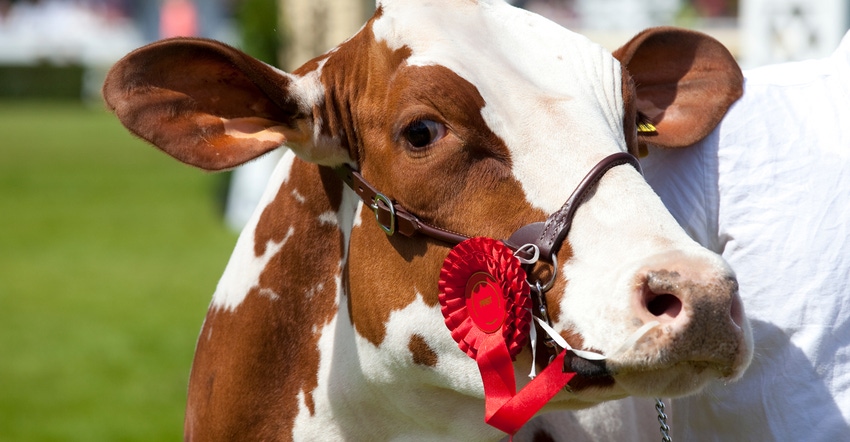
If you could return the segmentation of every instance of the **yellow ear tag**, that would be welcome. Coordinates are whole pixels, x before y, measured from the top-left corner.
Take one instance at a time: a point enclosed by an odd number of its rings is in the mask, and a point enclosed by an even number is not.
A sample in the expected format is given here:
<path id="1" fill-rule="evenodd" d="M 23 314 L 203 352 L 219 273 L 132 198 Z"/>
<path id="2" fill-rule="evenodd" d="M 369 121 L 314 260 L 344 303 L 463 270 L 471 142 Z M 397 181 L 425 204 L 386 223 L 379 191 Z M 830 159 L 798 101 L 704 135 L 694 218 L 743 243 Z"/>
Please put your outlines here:
<path id="1" fill-rule="evenodd" d="M 657 129 L 656 128 L 652 123 L 646 122 L 639 122 L 637 125 L 637 129 L 638 133 L 644 133 L 642 134 L 651 133 L 657 133 Z"/>

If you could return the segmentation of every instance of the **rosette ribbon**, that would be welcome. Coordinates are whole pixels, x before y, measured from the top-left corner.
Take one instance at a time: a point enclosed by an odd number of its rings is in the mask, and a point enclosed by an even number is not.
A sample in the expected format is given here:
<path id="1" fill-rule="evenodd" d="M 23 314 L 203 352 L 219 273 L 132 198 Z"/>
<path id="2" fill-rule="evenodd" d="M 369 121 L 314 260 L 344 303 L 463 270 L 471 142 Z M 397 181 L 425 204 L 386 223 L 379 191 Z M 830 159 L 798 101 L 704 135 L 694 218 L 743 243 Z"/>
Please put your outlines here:
<path id="1" fill-rule="evenodd" d="M 517 393 L 513 362 L 527 342 L 532 323 L 530 289 L 520 261 L 507 246 L 500 241 L 489 238 L 479 237 L 466 240 L 453 248 L 444 262 L 439 279 L 439 298 L 446 325 L 460 348 L 476 361 L 483 381 L 485 397 L 485 422 L 512 436 L 574 377 L 576 373 L 565 373 L 561 371 L 565 354 L 564 350 L 537 376 Z"/>

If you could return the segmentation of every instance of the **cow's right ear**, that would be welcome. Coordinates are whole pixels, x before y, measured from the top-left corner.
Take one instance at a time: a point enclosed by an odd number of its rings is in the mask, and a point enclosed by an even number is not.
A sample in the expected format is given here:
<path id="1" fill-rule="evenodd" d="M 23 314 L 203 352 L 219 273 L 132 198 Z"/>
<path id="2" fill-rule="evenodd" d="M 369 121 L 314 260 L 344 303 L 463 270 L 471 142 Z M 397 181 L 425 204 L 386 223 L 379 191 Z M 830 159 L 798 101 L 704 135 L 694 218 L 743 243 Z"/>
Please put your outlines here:
<path id="1" fill-rule="evenodd" d="M 639 142 L 670 148 L 688 146 L 706 137 L 722 119 L 728 109 L 743 93 L 743 75 L 735 59 L 721 43 L 709 36 L 698 32 L 670 27 L 649 28 L 640 33 L 613 54 L 631 75 L 635 88 L 638 122 L 651 123 L 638 133 Z"/>
<path id="2" fill-rule="evenodd" d="M 321 145 L 327 152 L 315 152 L 312 129 L 312 110 L 315 98 L 300 91 L 302 78 L 280 71 L 222 43 L 211 40 L 180 38 L 157 42 L 131 52 L 112 67 L 103 86 L 103 94 L 108 106 L 130 131 L 181 161 L 211 171 L 230 169 L 286 144 L 310 162 L 341 163 L 348 155 L 337 146 Z"/>

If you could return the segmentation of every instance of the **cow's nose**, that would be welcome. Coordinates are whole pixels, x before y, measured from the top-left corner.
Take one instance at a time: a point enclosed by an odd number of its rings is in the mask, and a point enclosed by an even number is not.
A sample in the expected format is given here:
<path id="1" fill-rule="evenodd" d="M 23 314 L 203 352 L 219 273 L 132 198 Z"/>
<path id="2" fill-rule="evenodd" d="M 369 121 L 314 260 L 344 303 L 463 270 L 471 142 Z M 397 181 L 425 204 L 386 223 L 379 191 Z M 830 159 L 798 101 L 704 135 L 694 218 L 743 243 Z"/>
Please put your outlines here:
<path id="1" fill-rule="evenodd" d="M 659 323 L 661 327 L 655 329 L 651 338 L 638 345 L 636 350 L 658 355 L 668 363 L 684 362 L 712 367 L 723 377 L 732 378 L 738 377 L 752 356 L 749 329 L 738 292 L 738 285 L 733 273 L 718 255 L 695 255 L 673 252 L 653 257 L 637 274 L 637 286 L 634 292 L 633 313 L 644 324 Z"/>
<path id="2" fill-rule="evenodd" d="M 636 293 L 635 314 L 644 322 L 656 321 L 674 331 L 680 331 L 695 326 L 694 321 L 713 323 L 719 326 L 726 324 L 740 329 L 744 327 L 745 322 L 741 300 L 738 295 L 737 281 L 731 271 L 714 259 L 708 259 L 704 257 L 686 257 L 679 254 L 671 254 L 658 257 L 638 274 L 639 287 Z"/>

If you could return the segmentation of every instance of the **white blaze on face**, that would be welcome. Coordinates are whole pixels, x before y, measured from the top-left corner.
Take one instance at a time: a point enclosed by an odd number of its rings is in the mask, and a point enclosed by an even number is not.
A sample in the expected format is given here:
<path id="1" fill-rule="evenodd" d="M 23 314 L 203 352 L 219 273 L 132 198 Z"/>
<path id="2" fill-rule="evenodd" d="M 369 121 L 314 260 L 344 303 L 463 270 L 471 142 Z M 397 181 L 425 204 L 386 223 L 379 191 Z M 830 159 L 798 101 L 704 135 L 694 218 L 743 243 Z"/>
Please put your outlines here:
<path id="1" fill-rule="evenodd" d="M 409 65 L 442 65 L 476 86 L 486 104 L 481 113 L 490 130 L 502 139 L 510 150 L 514 175 L 522 185 L 529 204 L 550 214 L 558 210 L 588 171 L 606 155 L 626 150 L 623 129 L 624 106 L 620 63 L 601 47 L 543 18 L 495 0 L 459 2 L 406 0 L 381 3 L 384 14 L 372 25 L 376 39 L 395 49 L 407 46 L 411 51 Z M 579 209 L 568 239 L 575 258 L 562 265 L 571 288 L 560 300 L 563 314 L 556 330 L 572 329 L 585 336 L 585 342 L 604 352 L 618 348 L 639 325 L 629 311 L 629 297 L 634 291 L 634 276 L 642 261 L 675 247 L 701 255 L 708 255 L 684 234 L 637 171 L 630 166 L 619 166 L 608 172 L 586 202 Z"/>
<path id="2" fill-rule="evenodd" d="M 397 1 L 384 6 L 384 15 L 372 26 L 376 39 L 385 42 L 394 49 L 406 46 L 412 50 L 409 65 L 439 65 L 447 68 L 477 87 L 486 104 L 482 114 L 490 129 L 503 140 L 511 151 L 515 175 L 522 183 L 530 203 L 548 213 L 556 211 L 565 201 L 571 190 L 566 188 L 553 192 L 553 184 L 574 186 L 585 172 L 606 154 L 625 150 L 623 132 L 623 112 L 620 65 L 607 51 L 583 37 L 541 17 L 498 1 L 460 2 L 427 2 Z M 452 14 L 447 14 L 448 5 L 442 3 L 451 3 Z"/>

